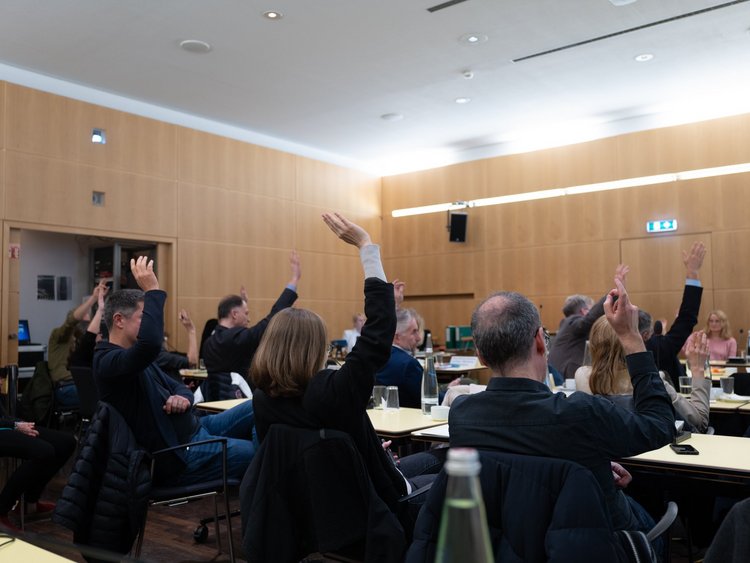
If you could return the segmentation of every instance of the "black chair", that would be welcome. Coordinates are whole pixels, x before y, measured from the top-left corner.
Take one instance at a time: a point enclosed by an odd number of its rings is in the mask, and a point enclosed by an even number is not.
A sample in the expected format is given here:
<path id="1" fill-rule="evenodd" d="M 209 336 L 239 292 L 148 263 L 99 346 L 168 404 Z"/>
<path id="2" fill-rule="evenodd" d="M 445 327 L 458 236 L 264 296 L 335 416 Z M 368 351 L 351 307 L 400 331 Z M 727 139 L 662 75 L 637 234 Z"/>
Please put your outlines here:
<path id="1" fill-rule="evenodd" d="M 481 467 L 480 479 L 495 561 L 557 562 L 562 561 L 597 561 L 620 562 L 656 560 L 648 542 L 666 531 L 677 516 L 677 505 L 671 503 L 667 514 L 648 535 L 638 532 L 613 532 L 601 489 L 589 470 L 571 461 L 480 450 Z M 406 556 L 406 563 L 420 563 L 434 560 L 447 477 L 443 470 L 435 481 L 417 521 L 413 542 Z M 638 549 L 642 559 L 632 559 L 634 549 Z"/>
<path id="2" fill-rule="evenodd" d="M 738 395 L 746 396 L 750 396 L 750 373 L 736 373 L 731 376 L 734 378 L 734 393 Z"/>
<path id="3" fill-rule="evenodd" d="M 18 386 L 19 372 L 17 364 L 10 364 L 0 368 L 0 378 L 5 378 L 6 382 L 6 394 L 7 402 L 5 410 L 11 418 L 17 418 L 18 404 Z M 21 495 L 19 502 L 19 511 L 20 529 L 25 532 L 25 495 Z M 6 478 L 10 477 L 10 474 L 18 468 L 19 463 L 17 459 L 7 465 L 7 473 Z"/>
<path id="4" fill-rule="evenodd" d="M 323 553 L 327 557 L 343 557 L 347 559 L 390 562 L 400 560 L 406 547 L 407 537 L 402 523 L 377 494 L 364 463 L 351 437 L 344 432 L 326 429 L 302 429 L 274 423 L 270 428 L 242 481 L 240 492 L 244 551 L 255 561 L 296 562 L 311 554 Z M 401 512 L 408 518 L 408 505 L 414 501 L 415 495 L 425 494 L 427 486 L 400 501 Z"/>
<path id="5" fill-rule="evenodd" d="M 79 444 L 81 436 L 85 427 L 87 427 L 94 415 L 99 398 L 91 367 L 81 366 L 71 366 L 70 371 L 77 390 L 80 404 L 79 409 L 79 413 L 80 417 L 77 437 Z"/>
<path id="6" fill-rule="evenodd" d="M 227 525 L 230 561 L 234 563 L 235 559 L 231 522 L 232 512 L 229 506 L 229 487 L 239 486 L 239 480 L 227 478 L 227 438 L 214 438 L 212 439 L 183 444 L 154 452 L 151 467 L 151 474 L 153 479 L 155 466 L 160 456 L 178 450 L 211 443 L 220 443 L 222 447 L 222 478 L 195 484 L 172 486 L 163 486 L 153 485 L 150 494 L 148 507 L 159 505 L 177 506 L 190 501 L 212 496 L 214 500 L 214 520 L 218 552 L 221 553 L 221 544 L 219 528 L 218 495 L 222 495 L 224 503 L 224 513 Z M 144 516 L 135 551 L 135 559 L 139 558 L 141 550 L 146 526 L 147 514 Z"/>

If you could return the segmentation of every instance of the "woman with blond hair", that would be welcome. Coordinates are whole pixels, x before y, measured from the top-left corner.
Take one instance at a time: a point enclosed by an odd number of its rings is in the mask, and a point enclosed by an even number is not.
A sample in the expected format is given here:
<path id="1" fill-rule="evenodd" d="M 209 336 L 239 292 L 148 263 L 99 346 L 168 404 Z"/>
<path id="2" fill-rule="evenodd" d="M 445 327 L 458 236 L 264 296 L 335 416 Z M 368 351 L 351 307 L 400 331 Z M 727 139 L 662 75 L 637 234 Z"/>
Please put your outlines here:
<path id="1" fill-rule="evenodd" d="M 340 369 L 325 369 L 328 343 L 324 321 L 314 312 L 297 308 L 285 308 L 271 319 L 251 365 L 250 375 L 256 387 L 253 402 L 258 439 L 262 442 L 272 424 L 278 423 L 306 429 L 328 428 L 343 431 L 351 436 L 362 458 L 379 496 L 393 510 L 399 497 L 433 480 L 442 465 L 441 454 L 418 453 L 400 459 L 400 471 L 384 449 L 390 442 L 381 443 L 366 412 L 374 383 L 374 373 L 389 360 L 396 324 L 396 314 L 393 285 L 387 282 L 380 260 L 379 247 L 373 243 L 365 230 L 338 214 L 325 213 L 323 218 L 328 227 L 343 241 L 358 248 L 365 275 L 365 311 L 366 321 L 356 342 Z"/>
<path id="2" fill-rule="evenodd" d="M 624 352 L 616 334 L 603 316 L 596 321 L 592 327 L 589 338 L 592 365 L 579 368 L 575 373 L 576 389 L 591 394 L 607 396 L 614 402 L 632 410 L 632 385 L 628 373 Z M 693 367 L 692 394 L 688 399 L 677 392 L 663 373 L 659 373 L 679 419 L 683 419 L 698 432 L 704 432 L 708 426 L 709 410 L 709 401 L 711 382 L 704 377 L 704 366 L 708 351 L 708 339 L 702 331 L 691 335 L 691 341 L 686 346 L 689 367 Z"/>
<path id="3" fill-rule="evenodd" d="M 737 342 L 731 335 L 731 331 L 727 315 L 721 310 L 712 310 L 709 314 L 704 331 L 708 338 L 709 351 L 711 360 L 724 361 L 737 354 Z M 687 354 L 687 349 L 691 342 L 693 335 L 690 336 L 686 342 L 683 352 Z"/>

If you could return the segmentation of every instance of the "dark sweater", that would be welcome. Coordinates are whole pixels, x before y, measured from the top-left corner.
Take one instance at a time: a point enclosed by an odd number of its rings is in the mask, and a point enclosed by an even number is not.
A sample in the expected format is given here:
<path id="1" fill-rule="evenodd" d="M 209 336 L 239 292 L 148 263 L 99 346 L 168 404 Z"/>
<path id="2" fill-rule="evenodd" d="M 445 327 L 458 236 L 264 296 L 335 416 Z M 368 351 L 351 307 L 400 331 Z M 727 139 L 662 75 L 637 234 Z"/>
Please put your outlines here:
<path id="1" fill-rule="evenodd" d="M 365 312 L 367 321 L 356 344 L 339 370 L 322 370 L 311 378 L 302 396 L 287 398 L 271 398 L 258 388 L 255 392 L 253 400 L 258 438 L 262 441 L 271 425 L 277 423 L 303 428 L 326 428 L 344 431 L 352 437 L 367 467 L 379 496 L 393 509 L 398 498 L 406 493 L 406 484 L 400 473 L 396 470 L 383 449 L 366 412 L 374 381 L 374 374 L 388 360 L 396 325 L 395 308 L 392 285 L 375 278 L 368 278 L 365 282 Z"/>
<path id="2" fill-rule="evenodd" d="M 172 395 L 180 395 L 193 402 L 193 394 L 187 387 L 164 374 L 154 363 L 162 347 L 163 324 L 163 308 L 167 293 L 159 290 L 145 292 L 143 316 L 136 343 L 128 349 L 104 341 L 97 344 L 94 356 L 93 372 L 101 400 L 109 403 L 117 409 L 132 430 L 138 442 L 150 452 L 187 442 L 198 428 L 198 420 L 191 410 L 178 414 L 166 414 L 163 409 L 166 399 Z M 181 452 L 157 464 L 157 480 L 167 479 L 184 469 L 184 452 Z"/>
<path id="3" fill-rule="evenodd" d="M 237 327 L 229 328 L 217 325 L 212 334 L 204 343 L 202 347 L 203 360 L 208 371 L 226 373 L 235 372 L 247 378 L 250 364 L 268 324 L 271 318 L 280 311 L 293 305 L 298 296 L 296 292 L 286 287 L 273 306 L 268 315 L 252 327 Z"/>

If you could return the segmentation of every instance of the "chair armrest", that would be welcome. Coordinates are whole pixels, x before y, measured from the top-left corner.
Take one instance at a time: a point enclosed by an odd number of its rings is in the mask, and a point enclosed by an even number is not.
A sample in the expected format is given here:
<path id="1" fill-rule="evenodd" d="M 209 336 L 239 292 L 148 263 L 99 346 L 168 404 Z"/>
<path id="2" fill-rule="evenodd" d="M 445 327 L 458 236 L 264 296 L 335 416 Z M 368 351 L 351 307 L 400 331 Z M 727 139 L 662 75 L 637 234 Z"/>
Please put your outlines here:
<path id="1" fill-rule="evenodd" d="M 676 518 L 678 513 L 678 507 L 676 503 L 672 501 L 669 501 L 666 511 L 662 517 L 650 531 L 646 535 L 648 540 L 652 541 L 656 538 L 664 533 L 672 524 Z"/>
<path id="2" fill-rule="evenodd" d="M 429 483 L 413 491 L 409 494 L 398 499 L 398 503 L 408 503 L 412 500 L 426 494 L 431 488 L 433 483 Z"/>

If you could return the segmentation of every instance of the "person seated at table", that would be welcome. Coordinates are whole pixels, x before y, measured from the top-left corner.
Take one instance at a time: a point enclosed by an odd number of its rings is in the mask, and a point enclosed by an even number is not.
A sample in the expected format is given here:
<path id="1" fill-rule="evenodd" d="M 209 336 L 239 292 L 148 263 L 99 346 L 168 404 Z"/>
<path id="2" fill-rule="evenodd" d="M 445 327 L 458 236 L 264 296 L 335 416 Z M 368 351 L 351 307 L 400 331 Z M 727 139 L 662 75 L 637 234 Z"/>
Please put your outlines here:
<path id="1" fill-rule="evenodd" d="M 295 250 L 290 254 L 291 278 L 267 316 L 251 327 L 247 327 L 249 319 L 248 296 L 243 286 L 239 295 L 229 295 L 221 300 L 218 307 L 218 322 L 210 336 L 203 344 L 201 353 L 208 373 L 207 379 L 201 386 L 203 397 L 208 401 L 224 400 L 237 398 L 237 387 L 232 384 L 232 372 L 245 378 L 255 352 L 271 318 L 280 311 L 293 305 L 297 298 L 297 285 L 301 276 L 301 263 Z"/>
<path id="2" fill-rule="evenodd" d="M 272 424 L 279 423 L 306 429 L 328 428 L 343 431 L 351 436 L 367 468 L 378 495 L 394 511 L 399 497 L 433 480 L 442 465 L 443 452 L 414 454 L 400 459 L 400 472 L 384 449 L 366 412 L 374 383 L 374 373 L 388 360 L 396 324 L 396 313 L 393 288 L 387 281 L 382 267 L 379 250 L 365 230 L 338 214 L 324 213 L 323 218 L 326 224 L 341 240 L 358 248 L 365 276 L 364 288 L 366 321 L 356 344 L 339 370 L 325 369 L 328 342 L 325 322 L 315 312 L 297 308 L 288 308 L 276 314 L 270 321 L 251 366 L 251 377 L 255 387 L 253 400 L 256 418 L 257 438 L 262 442 Z"/>
<path id="3" fill-rule="evenodd" d="M 23 498 L 25 514 L 30 517 L 51 515 L 55 508 L 54 503 L 41 500 L 41 494 L 48 483 L 71 456 L 76 446 L 76 439 L 70 434 L 42 427 L 36 428 L 35 423 L 9 417 L 0 403 L 0 457 L 13 457 L 23 460 L 7 480 L 0 494 L 0 528 L 19 535 L 21 531 L 10 518 L 11 509 Z"/>
<path id="4" fill-rule="evenodd" d="M 396 329 L 388 362 L 375 374 L 376 384 L 387 386 L 397 386 L 399 390 L 399 403 L 401 407 L 416 408 L 421 408 L 421 383 L 423 368 L 414 355 L 421 337 L 417 315 L 413 309 L 401 308 L 396 311 Z"/>
<path id="5" fill-rule="evenodd" d="M 614 331 L 605 318 L 601 318 L 593 325 L 589 339 L 593 365 L 580 367 L 576 373 L 576 390 L 591 394 L 604 396 L 633 411 L 633 389 L 627 368 L 624 351 Z M 704 365 L 708 352 L 707 338 L 703 332 L 696 332 L 688 349 L 688 363 L 692 373 L 692 392 L 689 398 L 678 393 L 664 373 L 659 372 L 662 381 L 677 414 L 677 419 L 685 421 L 696 432 L 705 432 L 708 426 L 711 382 L 704 377 Z"/>
<path id="6" fill-rule="evenodd" d="M 709 315 L 706 323 L 705 332 L 708 336 L 708 340 L 711 360 L 724 361 L 731 357 L 736 356 L 737 352 L 737 342 L 731 335 L 731 331 L 727 315 L 721 310 L 712 310 Z M 685 352 L 691 340 L 688 340 L 683 350 Z"/>
<path id="7" fill-rule="evenodd" d="M 104 319 L 109 331 L 109 340 L 99 342 L 95 349 L 93 371 L 100 399 L 110 404 L 122 415 L 140 445 L 151 453 L 181 444 L 219 437 L 227 437 L 227 475 L 241 480 L 255 452 L 252 437 L 254 419 L 252 401 L 247 401 L 220 414 L 197 417 L 193 411 L 193 393 L 183 384 L 167 376 L 155 362 L 162 348 L 163 338 L 163 310 L 167 295 L 160 288 L 153 266 L 153 261 L 142 256 L 130 263 L 132 274 L 141 290 L 119 290 L 110 295 L 105 304 Z M 160 457 L 156 463 L 154 478 L 157 482 L 177 485 L 197 483 L 222 477 L 222 449 L 220 443 L 211 443 L 179 450 Z"/>
<path id="8" fill-rule="evenodd" d="M 352 318 L 352 328 L 344 330 L 343 338 L 347 343 L 347 352 L 352 351 L 357 339 L 361 333 L 361 330 L 365 322 L 365 316 L 361 313 L 355 313 Z"/>
<path id="9" fill-rule="evenodd" d="M 490 368 L 492 375 L 485 392 L 458 397 L 450 408 L 450 447 L 470 447 L 492 449 L 510 453 L 566 459 L 579 463 L 590 470 L 600 485 L 615 530 L 647 530 L 653 525 L 653 519 L 636 503 L 617 488 L 618 481 L 613 478 L 611 461 L 659 448 L 672 441 L 675 431 L 673 409 L 652 357 L 647 351 L 638 329 L 638 308 L 631 303 L 619 275 L 603 304 L 604 313 L 622 345 L 633 388 L 635 410 L 631 412 L 616 406 L 609 400 L 583 393 L 574 393 L 567 397 L 561 393 L 553 393 L 545 383 L 547 376 L 547 349 L 544 332 L 537 307 L 525 297 L 515 292 L 499 292 L 487 298 L 473 312 L 471 325 L 478 354 L 483 364 Z"/>

